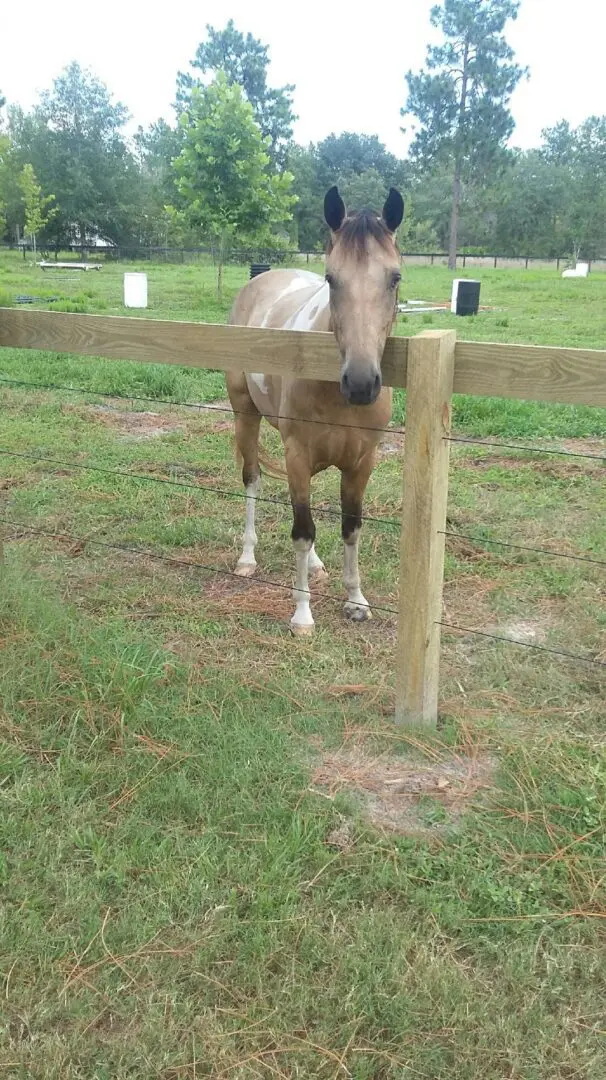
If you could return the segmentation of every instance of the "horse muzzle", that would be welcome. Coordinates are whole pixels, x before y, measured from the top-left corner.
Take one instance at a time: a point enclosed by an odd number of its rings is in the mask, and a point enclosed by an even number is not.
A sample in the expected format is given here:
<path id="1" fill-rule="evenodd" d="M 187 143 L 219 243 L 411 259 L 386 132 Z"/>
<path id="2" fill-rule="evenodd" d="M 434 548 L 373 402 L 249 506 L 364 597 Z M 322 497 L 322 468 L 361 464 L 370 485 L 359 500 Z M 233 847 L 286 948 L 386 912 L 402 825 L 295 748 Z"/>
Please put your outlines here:
<path id="1" fill-rule="evenodd" d="M 344 371 L 341 376 L 340 387 L 342 395 L 350 405 L 369 405 L 375 402 L 382 388 L 382 381 L 380 372 L 374 373 L 355 373 Z"/>

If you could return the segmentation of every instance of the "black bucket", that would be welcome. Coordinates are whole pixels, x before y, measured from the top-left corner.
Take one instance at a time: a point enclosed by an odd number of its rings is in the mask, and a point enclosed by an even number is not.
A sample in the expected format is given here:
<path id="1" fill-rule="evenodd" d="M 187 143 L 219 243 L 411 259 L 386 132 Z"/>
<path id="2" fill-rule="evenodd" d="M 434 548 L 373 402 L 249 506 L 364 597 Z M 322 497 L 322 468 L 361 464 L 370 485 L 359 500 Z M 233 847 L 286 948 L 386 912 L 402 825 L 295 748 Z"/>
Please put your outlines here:
<path id="1" fill-rule="evenodd" d="M 479 309 L 480 291 L 481 285 L 480 281 L 465 279 L 459 279 L 457 285 L 455 314 L 459 316 L 464 316 L 477 315 Z"/>
<path id="2" fill-rule="evenodd" d="M 257 276 L 263 273 L 267 272 L 271 270 L 271 266 L 269 264 L 253 263 L 250 266 L 250 280 Z"/>

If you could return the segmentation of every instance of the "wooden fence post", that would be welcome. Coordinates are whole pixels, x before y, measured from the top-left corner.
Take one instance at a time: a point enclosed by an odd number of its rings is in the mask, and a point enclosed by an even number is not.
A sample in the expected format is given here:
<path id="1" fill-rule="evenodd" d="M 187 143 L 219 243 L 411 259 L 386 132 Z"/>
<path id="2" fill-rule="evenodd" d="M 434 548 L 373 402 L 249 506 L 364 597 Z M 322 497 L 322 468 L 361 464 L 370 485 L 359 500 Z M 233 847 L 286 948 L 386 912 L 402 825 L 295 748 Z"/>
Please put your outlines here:
<path id="1" fill-rule="evenodd" d="M 450 435 L 456 332 L 446 331 L 429 331 L 409 340 L 407 371 L 407 401 L 405 434 L 404 483 L 400 556 L 399 607 L 396 683 L 396 723 L 414 727 L 435 727 L 437 722 L 443 579 L 450 443 L 443 436 Z"/>

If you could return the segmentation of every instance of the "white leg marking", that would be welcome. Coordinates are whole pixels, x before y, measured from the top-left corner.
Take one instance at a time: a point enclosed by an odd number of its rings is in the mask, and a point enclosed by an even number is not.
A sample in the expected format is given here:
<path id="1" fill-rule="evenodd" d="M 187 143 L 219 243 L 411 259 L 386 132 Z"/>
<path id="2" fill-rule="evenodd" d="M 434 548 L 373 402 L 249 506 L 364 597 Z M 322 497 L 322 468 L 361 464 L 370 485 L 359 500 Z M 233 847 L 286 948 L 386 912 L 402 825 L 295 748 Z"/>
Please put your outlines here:
<path id="1" fill-rule="evenodd" d="M 360 530 L 356 530 L 344 545 L 344 560 L 343 579 L 348 598 L 344 606 L 345 617 L 357 621 L 363 621 L 372 617 L 371 610 L 360 588 L 360 580 L 358 560 L 358 551 Z"/>
<path id="2" fill-rule="evenodd" d="M 309 540 L 300 539 L 293 542 L 296 559 L 296 574 L 295 587 L 293 591 L 293 597 L 296 607 L 290 625 L 293 634 L 300 635 L 307 635 L 311 634 L 314 624 L 310 606 L 309 577 L 309 558 L 312 545 Z"/>
<path id="3" fill-rule="evenodd" d="M 255 550 L 257 539 L 255 528 L 256 497 L 260 486 L 260 477 L 246 487 L 246 523 L 243 538 L 243 550 L 234 572 L 239 576 L 248 577 L 253 575 L 256 567 Z"/>
<path id="4" fill-rule="evenodd" d="M 315 551 L 315 546 L 312 544 L 308 557 L 308 569 L 310 575 L 319 574 L 324 574 L 326 573 L 324 564 Z"/>

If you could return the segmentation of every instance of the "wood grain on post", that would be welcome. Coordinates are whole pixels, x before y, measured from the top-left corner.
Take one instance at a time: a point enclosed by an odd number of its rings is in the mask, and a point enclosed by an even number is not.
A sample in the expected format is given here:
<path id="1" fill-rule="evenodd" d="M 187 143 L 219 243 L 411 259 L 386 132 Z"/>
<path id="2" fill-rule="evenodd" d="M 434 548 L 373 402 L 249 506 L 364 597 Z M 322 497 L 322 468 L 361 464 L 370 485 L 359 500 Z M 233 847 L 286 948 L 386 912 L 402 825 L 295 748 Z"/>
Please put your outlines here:
<path id="1" fill-rule="evenodd" d="M 402 524 L 400 555 L 398 645 L 396 663 L 396 722 L 411 727 L 435 727 L 437 722 L 443 579 L 450 443 L 444 437 L 450 435 L 456 336 L 455 331 L 430 331 L 410 340 L 408 357 L 407 396 Z"/>

